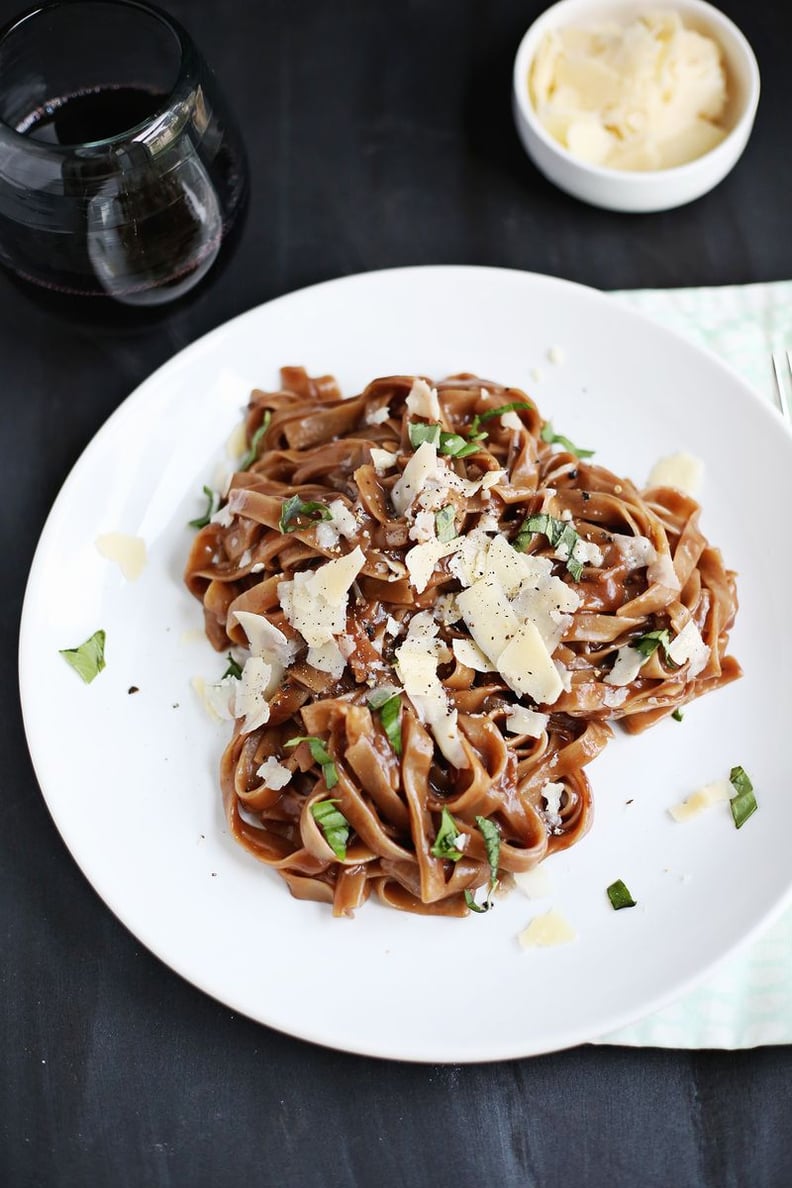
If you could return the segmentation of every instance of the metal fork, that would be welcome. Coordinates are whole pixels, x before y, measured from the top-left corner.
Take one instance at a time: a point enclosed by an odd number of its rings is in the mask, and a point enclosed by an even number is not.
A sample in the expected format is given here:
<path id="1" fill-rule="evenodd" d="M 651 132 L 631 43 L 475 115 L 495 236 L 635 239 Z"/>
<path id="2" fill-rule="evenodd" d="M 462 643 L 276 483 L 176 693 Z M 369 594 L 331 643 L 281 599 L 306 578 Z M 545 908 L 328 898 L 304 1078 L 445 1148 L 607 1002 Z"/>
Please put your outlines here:
<path id="1" fill-rule="evenodd" d="M 792 352 L 779 350 L 772 353 L 772 364 L 775 383 L 773 393 L 775 403 L 781 413 L 788 422 L 792 423 Z"/>

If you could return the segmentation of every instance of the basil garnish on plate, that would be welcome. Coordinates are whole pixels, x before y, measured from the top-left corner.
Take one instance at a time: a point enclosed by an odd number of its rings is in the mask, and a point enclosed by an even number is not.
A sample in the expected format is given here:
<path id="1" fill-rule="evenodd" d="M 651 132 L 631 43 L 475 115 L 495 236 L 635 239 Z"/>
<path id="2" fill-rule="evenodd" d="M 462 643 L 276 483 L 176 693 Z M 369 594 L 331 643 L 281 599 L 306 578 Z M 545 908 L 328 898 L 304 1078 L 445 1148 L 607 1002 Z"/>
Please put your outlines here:
<path id="1" fill-rule="evenodd" d="M 66 649 L 61 649 L 60 653 L 82 679 L 86 683 L 90 683 L 105 667 L 104 651 L 106 638 L 106 633 L 101 628 L 76 648 Z"/>

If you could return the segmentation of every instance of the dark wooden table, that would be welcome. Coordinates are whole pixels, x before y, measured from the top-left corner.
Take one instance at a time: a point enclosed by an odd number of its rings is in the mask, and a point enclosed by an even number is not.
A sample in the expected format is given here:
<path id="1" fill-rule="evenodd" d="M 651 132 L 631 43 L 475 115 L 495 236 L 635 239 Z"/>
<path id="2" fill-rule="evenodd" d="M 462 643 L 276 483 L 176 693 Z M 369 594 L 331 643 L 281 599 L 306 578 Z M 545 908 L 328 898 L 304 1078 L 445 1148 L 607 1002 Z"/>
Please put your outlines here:
<path id="1" fill-rule="evenodd" d="M 389 266 L 445 262 L 501 265 L 545 272 L 604 288 L 742 283 L 792 277 L 791 11 L 787 4 L 728 0 L 723 6 L 743 27 L 759 57 L 764 90 L 753 138 L 739 167 L 715 192 L 687 208 L 651 216 L 623 216 L 592 210 L 557 192 L 534 171 L 519 147 L 509 114 L 510 65 L 519 37 L 542 4 L 515 0 L 170 0 L 170 7 L 206 51 L 241 121 L 250 156 L 253 188 L 249 219 L 236 255 L 224 273 L 193 301 L 150 325 L 105 327 L 48 312 L 0 275 L 0 366 L 2 370 L 1 653 L 6 663 L 0 719 L 0 920 L 3 956 L 0 966 L 0 1182 L 5 1186 L 215 1188 L 248 1184 L 301 1188 L 450 1185 L 760 1188 L 792 1184 L 792 1049 L 770 1048 L 743 1053 L 650 1051 L 589 1047 L 529 1060 L 469 1067 L 404 1066 L 317 1049 L 234 1015 L 163 967 L 117 922 L 76 867 L 50 819 L 28 760 L 15 687 L 16 636 L 26 574 L 45 515 L 70 467 L 106 417 L 140 381 L 180 348 L 231 316 L 276 295 L 330 277 Z M 0 0 L 0 20 L 12 16 L 17 4 Z"/>

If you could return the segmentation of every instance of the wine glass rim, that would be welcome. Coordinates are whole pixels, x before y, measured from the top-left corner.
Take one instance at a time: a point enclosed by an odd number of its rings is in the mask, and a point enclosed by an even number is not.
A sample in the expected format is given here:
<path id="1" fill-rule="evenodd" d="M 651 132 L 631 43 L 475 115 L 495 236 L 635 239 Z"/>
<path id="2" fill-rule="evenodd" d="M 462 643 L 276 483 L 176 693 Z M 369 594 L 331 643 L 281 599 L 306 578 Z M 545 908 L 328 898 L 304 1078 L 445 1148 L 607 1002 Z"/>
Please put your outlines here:
<path id="1" fill-rule="evenodd" d="M 175 38 L 179 48 L 178 73 L 172 86 L 162 97 L 155 110 L 143 120 L 111 136 L 90 141 L 67 144 L 47 143 L 35 140 L 11 125 L 0 116 L 0 135 L 22 143 L 28 151 L 38 151 L 47 156 L 73 153 L 76 149 L 102 150 L 138 137 L 147 129 L 158 124 L 167 113 L 181 93 L 190 89 L 189 80 L 195 52 L 191 37 L 180 23 L 167 12 L 146 0 L 101 0 L 102 8 L 135 9 L 159 21 Z M 0 28 L 0 45 L 28 21 L 57 9 L 76 9 L 82 4 L 98 4 L 100 0 L 44 0 L 19 13 Z"/>

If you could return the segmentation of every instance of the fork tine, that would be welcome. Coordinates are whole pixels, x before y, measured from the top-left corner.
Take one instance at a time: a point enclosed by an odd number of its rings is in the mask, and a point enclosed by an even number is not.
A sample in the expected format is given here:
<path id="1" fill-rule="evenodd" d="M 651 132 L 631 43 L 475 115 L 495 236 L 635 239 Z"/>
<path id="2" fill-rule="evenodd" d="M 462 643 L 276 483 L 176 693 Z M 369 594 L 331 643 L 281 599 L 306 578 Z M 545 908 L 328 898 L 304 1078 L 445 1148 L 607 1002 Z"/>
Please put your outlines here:
<path id="1" fill-rule="evenodd" d="M 773 391 L 774 402 L 779 411 L 783 414 L 782 387 L 781 365 L 779 362 L 779 352 L 772 351 L 771 358 L 774 382 Z"/>
<path id="2" fill-rule="evenodd" d="M 792 412 L 787 391 L 788 384 L 792 384 L 792 353 L 787 349 L 786 351 L 776 351 L 772 353 L 772 363 L 775 383 L 774 388 L 775 403 L 782 415 L 788 423 L 792 423 Z"/>

